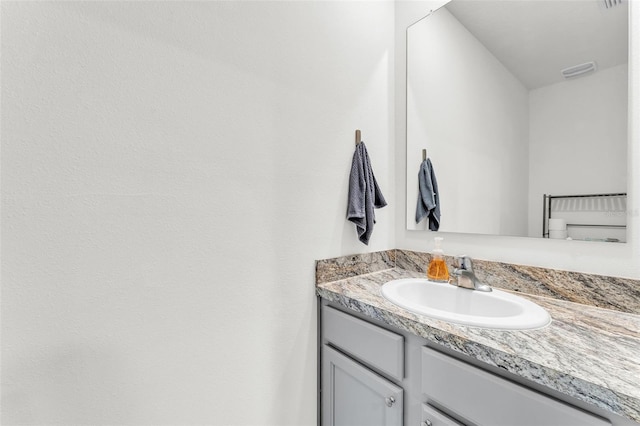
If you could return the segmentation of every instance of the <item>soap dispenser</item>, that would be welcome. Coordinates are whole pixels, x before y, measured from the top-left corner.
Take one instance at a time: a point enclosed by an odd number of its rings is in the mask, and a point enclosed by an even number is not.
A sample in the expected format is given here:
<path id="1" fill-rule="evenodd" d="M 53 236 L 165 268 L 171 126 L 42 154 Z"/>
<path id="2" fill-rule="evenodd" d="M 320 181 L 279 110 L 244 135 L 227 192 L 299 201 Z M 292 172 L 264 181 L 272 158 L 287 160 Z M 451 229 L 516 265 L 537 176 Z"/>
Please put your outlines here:
<path id="1" fill-rule="evenodd" d="M 443 252 L 441 245 L 443 238 L 441 237 L 434 237 L 435 248 L 432 252 L 432 258 L 429 264 L 427 272 L 427 278 L 432 281 L 441 282 L 449 282 L 449 274 L 448 269 L 446 263 L 444 259 Z"/>

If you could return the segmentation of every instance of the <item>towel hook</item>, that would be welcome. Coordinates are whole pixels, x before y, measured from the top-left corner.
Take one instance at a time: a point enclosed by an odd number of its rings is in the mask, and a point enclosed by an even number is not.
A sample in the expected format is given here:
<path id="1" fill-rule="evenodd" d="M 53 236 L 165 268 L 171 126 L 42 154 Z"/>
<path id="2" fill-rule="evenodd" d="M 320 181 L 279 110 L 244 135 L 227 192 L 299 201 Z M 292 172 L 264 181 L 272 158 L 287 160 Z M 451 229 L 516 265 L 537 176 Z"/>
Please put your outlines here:
<path id="1" fill-rule="evenodd" d="M 426 149 L 422 149 L 422 158 L 424 162 L 427 158 L 427 151 Z"/>
<path id="2" fill-rule="evenodd" d="M 356 145 L 360 144 L 361 140 L 361 131 L 358 129 L 356 129 L 355 134 L 356 140 L 355 138 L 355 143 Z"/>

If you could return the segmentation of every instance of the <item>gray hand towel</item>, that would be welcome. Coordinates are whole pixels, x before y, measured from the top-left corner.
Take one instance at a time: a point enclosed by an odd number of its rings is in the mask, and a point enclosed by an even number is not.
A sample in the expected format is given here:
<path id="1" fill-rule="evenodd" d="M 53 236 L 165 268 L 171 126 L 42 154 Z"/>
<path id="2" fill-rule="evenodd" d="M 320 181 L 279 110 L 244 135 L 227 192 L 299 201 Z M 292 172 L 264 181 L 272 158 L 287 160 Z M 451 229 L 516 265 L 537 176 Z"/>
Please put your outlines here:
<path id="1" fill-rule="evenodd" d="M 373 172 L 367 150 L 364 143 L 360 142 L 356 147 L 353 157 L 349 183 L 348 208 L 347 219 L 355 223 L 358 236 L 361 242 L 368 245 L 373 229 L 375 222 L 374 208 L 381 208 L 387 205 L 387 204 L 379 188 Z"/>
<path id="2" fill-rule="evenodd" d="M 440 206 L 437 182 L 433 166 L 430 159 L 426 159 L 421 164 L 418 176 L 419 186 L 419 191 L 416 212 L 416 223 L 419 223 L 423 218 L 428 217 L 429 223 L 429 229 L 433 231 L 438 231 L 440 223 Z"/>

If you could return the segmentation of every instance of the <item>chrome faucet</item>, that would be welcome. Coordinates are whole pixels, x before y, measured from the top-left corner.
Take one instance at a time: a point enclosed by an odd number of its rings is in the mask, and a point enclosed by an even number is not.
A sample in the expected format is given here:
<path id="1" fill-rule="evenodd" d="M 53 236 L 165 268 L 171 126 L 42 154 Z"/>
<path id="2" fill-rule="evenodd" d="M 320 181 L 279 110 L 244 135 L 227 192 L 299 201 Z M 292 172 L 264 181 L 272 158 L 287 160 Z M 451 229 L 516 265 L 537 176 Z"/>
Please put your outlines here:
<path id="1" fill-rule="evenodd" d="M 455 267 L 453 274 L 457 278 L 454 280 L 450 280 L 450 284 L 469 289 L 487 292 L 491 292 L 492 288 L 488 285 L 480 282 L 475 275 L 471 258 L 465 255 L 455 257 Z"/>

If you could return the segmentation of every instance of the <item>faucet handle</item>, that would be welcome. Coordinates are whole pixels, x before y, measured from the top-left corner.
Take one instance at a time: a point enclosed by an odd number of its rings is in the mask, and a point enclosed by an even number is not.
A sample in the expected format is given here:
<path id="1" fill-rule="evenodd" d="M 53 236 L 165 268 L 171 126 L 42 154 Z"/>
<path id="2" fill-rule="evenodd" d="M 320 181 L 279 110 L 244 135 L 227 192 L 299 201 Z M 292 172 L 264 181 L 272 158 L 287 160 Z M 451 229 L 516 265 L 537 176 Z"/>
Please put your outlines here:
<path id="1" fill-rule="evenodd" d="M 465 255 L 460 255 L 455 257 L 455 267 L 464 270 L 473 271 L 473 264 L 472 260 L 469 256 Z"/>

